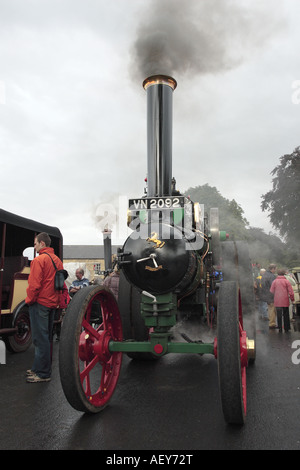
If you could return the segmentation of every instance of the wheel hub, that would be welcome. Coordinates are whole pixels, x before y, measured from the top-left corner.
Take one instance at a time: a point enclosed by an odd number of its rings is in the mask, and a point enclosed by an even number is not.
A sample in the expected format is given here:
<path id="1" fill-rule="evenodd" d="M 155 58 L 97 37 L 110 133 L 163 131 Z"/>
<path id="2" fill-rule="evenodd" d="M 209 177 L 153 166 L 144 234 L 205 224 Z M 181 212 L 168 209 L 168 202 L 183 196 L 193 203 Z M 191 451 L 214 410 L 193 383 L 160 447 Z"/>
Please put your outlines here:
<path id="1" fill-rule="evenodd" d="M 112 338 L 110 332 L 107 330 L 97 332 L 97 337 L 91 336 L 87 331 L 83 331 L 80 336 L 79 343 L 79 357 L 81 361 L 89 362 L 96 356 L 98 356 L 100 362 L 106 362 L 110 360 L 111 354 L 109 350 L 109 343 Z"/>
<path id="2" fill-rule="evenodd" d="M 253 339 L 246 338 L 247 346 L 247 350 L 248 360 L 253 359 L 255 359 L 255 340 Z"/>

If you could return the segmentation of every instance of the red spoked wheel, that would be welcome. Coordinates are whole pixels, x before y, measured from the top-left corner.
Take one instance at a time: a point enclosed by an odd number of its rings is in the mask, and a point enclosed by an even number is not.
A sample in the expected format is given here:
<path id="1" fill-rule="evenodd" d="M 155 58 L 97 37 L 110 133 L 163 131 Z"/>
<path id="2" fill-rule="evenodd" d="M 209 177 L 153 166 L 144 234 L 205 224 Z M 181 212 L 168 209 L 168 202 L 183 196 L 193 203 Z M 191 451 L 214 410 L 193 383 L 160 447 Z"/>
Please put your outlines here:
<path id="1" fill-rule="evenodd" d="M 118 306 L 114 296 L 109 290 L 101 286 L 90 286 L 80 290 L 71 301 L 64 317 L 60 340 L 59 361 L 60 378 L 65 395 L 70 404 L 77 410 L 95 414 L 100 411 L 107 405 L 113 394 L 120 374 L 122 359 L 122 352 L 109 352 L 109 341 L 122 341 L 122 326 Z"/>
<path id="2" fill-rule="evenodd" d="M 223 413 L 226 422 L 232 424 L 244 424 L 246 415 L 246 368 L 248 364 L 247 351 L 247 344 L 246 333 L 243 329 L 243 320 L 241 298 L 237 283 L 233 281 L 223 281 L 220 287 L 219 292 L 217 319 L 217 352 L 219 379 L 219 383 Z"/>

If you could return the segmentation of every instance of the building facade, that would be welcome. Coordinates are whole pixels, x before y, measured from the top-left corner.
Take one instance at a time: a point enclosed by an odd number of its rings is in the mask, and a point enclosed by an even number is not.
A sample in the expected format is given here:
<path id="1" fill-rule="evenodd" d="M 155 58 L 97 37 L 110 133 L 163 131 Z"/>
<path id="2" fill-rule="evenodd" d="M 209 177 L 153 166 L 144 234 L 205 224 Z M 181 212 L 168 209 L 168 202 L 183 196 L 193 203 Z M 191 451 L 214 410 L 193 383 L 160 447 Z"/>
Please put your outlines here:
<path id="1" fill-rule="evenodd" d="M 105 266 L 104 245 L 63 245 L 63 263 L 65 268 L 68 272 L 69 276 L 67 280 L 67 284 L 70 285 L 75 278 L 75 273 L 77 268 L 81 268 L 84 270 L 85 276 L 92 284 L 97 278 L 102 277 L 105 270 Z M 112 258 L 117 254 L 118 246 L 113 245 L 111 246 Z"/>

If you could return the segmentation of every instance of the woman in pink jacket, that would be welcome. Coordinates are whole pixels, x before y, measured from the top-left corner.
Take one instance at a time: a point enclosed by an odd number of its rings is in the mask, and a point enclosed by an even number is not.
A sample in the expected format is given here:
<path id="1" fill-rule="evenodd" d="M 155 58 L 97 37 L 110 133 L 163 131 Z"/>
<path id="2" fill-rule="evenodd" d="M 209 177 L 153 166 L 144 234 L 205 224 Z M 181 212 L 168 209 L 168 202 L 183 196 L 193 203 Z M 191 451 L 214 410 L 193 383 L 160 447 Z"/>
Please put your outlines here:
<path id="1" fill-rule="evenodd" d="M 285 271 L 278 269 L 278 275 L 271 285 L 270 292 L 274 294 L 274 305 L 276 309 L 279 332 L 282 332 L 282 315 L 284 320 L 284 329 L 286 332 L 290 330 L 289 306 L 290 300 L 294 302 L 294 293 L 290 282 L 284 277 Z"/>

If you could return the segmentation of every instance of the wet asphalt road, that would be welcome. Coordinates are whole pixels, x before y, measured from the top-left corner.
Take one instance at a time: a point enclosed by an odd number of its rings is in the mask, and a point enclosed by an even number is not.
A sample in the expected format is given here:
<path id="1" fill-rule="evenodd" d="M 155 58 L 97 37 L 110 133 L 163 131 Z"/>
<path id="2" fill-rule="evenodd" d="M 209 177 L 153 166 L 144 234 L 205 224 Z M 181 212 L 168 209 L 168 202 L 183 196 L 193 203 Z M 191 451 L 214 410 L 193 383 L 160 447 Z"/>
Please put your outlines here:
<path id="1" fill-rule="evenodd" d="M 300 331 L 293 330 L 287 334 L 269 330 L 265 322 L 257 321 L 257 362 L 247 370 L 247 422 L 242 428 L 226 425 L 223 419 L 218 388 L 217 363 L 213 356 L 185 355 L 169 355 L 154 363 L 132 361 L 124 355 L 121 375 L 114 395 L 108 407 L 98 415 L 85 415 L 71 408 L 65 398 L 60 383 L 58 369 L 58 355 L 59 343 L 54 343 L 53 377 L 50 383 L 30 384 L 25 383 L 25 370 L 31 366 L 33 355 L 33 348 L 22 354 L 6 354 L 6 365 L 0 365 L 0 450 L 113 450 L 117 451 L 134 450 L 211 450 L 300 449 L 300 364 L 292 363 L 292 354 L 300 360 Z M 297 349 L 292 349 L 292 344 L 298 340 Z"/>

